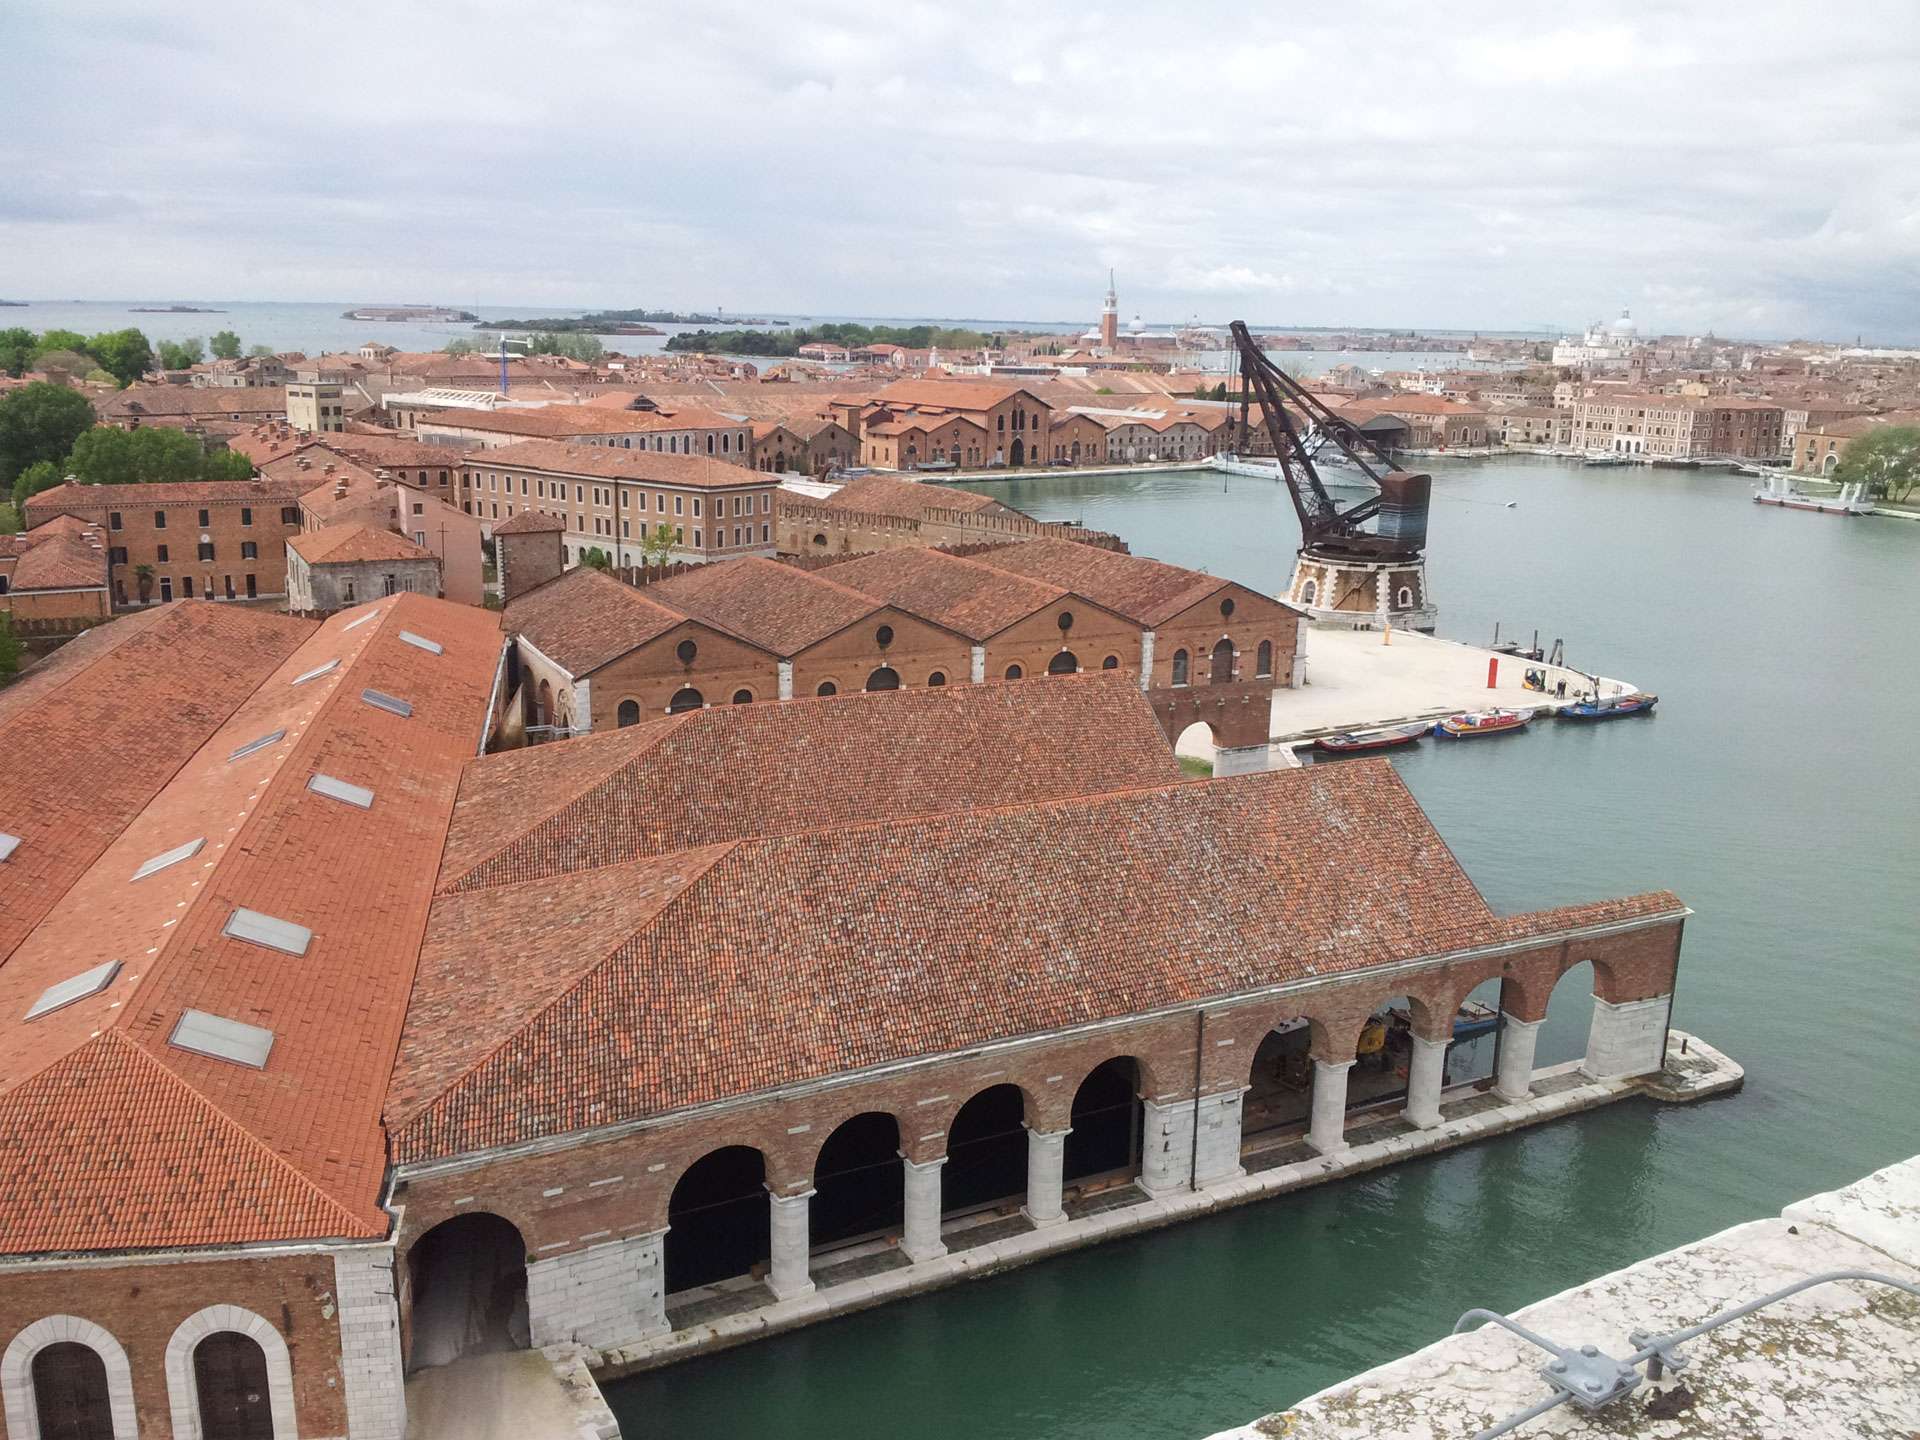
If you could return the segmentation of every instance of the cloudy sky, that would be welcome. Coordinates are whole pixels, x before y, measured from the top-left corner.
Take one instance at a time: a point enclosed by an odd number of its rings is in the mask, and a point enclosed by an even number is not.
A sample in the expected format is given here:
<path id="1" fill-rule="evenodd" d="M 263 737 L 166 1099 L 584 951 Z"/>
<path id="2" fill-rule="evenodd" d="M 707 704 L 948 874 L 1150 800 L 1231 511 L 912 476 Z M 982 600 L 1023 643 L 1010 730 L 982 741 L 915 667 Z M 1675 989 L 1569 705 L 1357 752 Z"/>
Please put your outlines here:
<path id="1" fill-rule="evenodd" d="M 1758 0 L 1565 6 L 1042 3 L 576 0 L 563 4 L 334 0 L 322 7 L 5 0 L 0 10 L 0 295 L 21 298 L 283 299 L 565 306 L 657 305 L 822 314 L 1091 321 L 1113 266 L 1126 314 L 1281 324 L 1515 328 L 1575 325 L 1628 304 L 1646 331 L 1920 341 L 1920 2 Z"/>

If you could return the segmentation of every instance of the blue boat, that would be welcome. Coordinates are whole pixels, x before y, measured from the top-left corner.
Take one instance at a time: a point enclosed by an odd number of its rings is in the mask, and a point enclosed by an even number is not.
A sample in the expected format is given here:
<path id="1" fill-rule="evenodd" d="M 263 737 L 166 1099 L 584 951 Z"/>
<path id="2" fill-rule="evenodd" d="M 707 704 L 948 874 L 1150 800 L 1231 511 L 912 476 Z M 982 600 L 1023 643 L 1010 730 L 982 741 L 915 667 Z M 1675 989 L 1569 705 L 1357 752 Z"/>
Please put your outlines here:
<path id="1" fill-rule="evenodd" d="M 1586 721 L 1610 720 L 1631 715 L 1650 713 L 1657 703 L 1658 696 L 1644 691 L 1608 699 L 1577 702 L 1560 710 L 1558 715 L 1564 719 Z"/>

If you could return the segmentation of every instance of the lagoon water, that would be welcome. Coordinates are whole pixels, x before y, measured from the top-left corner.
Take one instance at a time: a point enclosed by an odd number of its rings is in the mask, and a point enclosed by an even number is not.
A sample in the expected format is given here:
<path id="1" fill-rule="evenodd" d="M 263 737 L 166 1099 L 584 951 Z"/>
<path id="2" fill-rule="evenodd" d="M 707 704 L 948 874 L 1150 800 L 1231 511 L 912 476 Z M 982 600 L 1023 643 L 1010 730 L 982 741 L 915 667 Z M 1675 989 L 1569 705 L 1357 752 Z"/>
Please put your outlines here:
<path id="1" fill-rule="evenodd" d="M 1914 761 L 1920 673 L 1910 620 L 1920 609 L 1920 524 L 1764 510 L 1748 502 L 1749 482 L 1717 472 L 1593 469 L 1543 458 L 1436 462 L 1430 569 L 1443 634 L 1485 643 L 1494 631 L 1566 639 L 1569 658 L 1659 692 L 1655 716 L 1592 727 L 1550 724 L 1473 746 L 1424 745 L 1394 762 L 1492 904 L 1507 911 L 1668 886 L 1690 903 L 1675 1018 L 1749 1067 L 1743 1093 L 1692 1108 L 1629 1104 L 886 1307 L 609 1386 L 629 1437 L 952 1437 L 956 1440 L 1127 1440 L 1208 1435 L 1440 1337 L 1468 1306 L 1513 1307 L 1920 1152 L 1920 771 Z M 1273 589 L 1284 580 L 1299 533 L 1284 491 L 1266 481 L 1190 471 L 1096 477 L 1035 475 L 991 487 L 1023 510 L 1120 532 L 1136 550 Z M 1579 998 L 1563 986 L 1553 1000 L 1560 1045 L 1577 1041 Z"/>

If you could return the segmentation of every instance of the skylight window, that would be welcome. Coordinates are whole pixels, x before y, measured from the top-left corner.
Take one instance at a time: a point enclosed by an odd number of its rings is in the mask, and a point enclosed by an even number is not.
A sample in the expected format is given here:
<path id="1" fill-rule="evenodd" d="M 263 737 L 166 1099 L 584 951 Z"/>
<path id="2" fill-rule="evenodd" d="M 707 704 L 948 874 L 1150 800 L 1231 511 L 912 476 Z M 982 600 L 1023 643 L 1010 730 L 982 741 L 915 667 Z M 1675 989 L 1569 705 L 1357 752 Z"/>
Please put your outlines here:
<path id="1" fill-rule="evenodd" d="M 440 643 L 404 629 L 400 633 L 400 639 L 404 642 L 435 655 L 444 654 L 444 648 Z"/>
<path id="2" fill-rule="evenodd" d="M 364 809 L 370 809 L 375 793 L 370 789 L 352 784 L 322 773 L 316 773 L 309 779 L 308 788 L 315 793 Z"/>
<path id="3" fill-rule="evenodd" d="M 291 682 L 293 686 L 298 686 L 325 675 L 336 669 L 340 663 L 339 657 L 335 657 L 320 665 L 298 676 Z"/>
<path id="4" fill-rule="evenodd" d="M 305 954 L 313 934 L 304 926 L 245 908 L 236 908 L 221 932 L 227 936 L 296 956 Z"/>
<path id="5" fill-rule="evenodd" d="M 101 991 L 112 982 L 121 967 L 121 962 L 116 959 L 91 968 L 45 989 L 26 1013 L 25 1019 L 31 1020 L 55 1011 Z"/>
<path id="6" fill-rule="evenodd" d="M 4 862 L 15 852 L 22 842 L 21 837 L 8 833 L 0 832 L 0 862 Z"/>
<path id="7" fill-rule="evenodd" d="M 371 688 L 363 690 L 363 700 L 370 705 L 402 717 L 410 717 L 413 711 L 410 702 Z"/>
<path id="8" fill-rule="evenodd" d="M 130 878 L 134 881 L 138 881 L 196 855 L 204 845 L 204 838 L 196 838 L 181 845 L 151 857 L 140 866 Z"/>
<path id="9" fill-rule="evenodd" d="M 188 1008 L 183 1012 L 170 1037 L 170 1043 L 178 1048 L 205 1056 L 263 1069 L 276 1037 L 271 1030 Z"/>
<path id="10" fill-rule="evenodd" d="M 379 613 L 377 610 L 372 610 L 344 626 L 342 633 L 349 631 L 377 617 Z"/>
<path id="11" fill-rule="evenodd" d="M 283 739 L 286 733 L 284 729 L 279 729 L 242 745 L 229 754 L 229 763 L 233 762 L 269 747 Z"/>

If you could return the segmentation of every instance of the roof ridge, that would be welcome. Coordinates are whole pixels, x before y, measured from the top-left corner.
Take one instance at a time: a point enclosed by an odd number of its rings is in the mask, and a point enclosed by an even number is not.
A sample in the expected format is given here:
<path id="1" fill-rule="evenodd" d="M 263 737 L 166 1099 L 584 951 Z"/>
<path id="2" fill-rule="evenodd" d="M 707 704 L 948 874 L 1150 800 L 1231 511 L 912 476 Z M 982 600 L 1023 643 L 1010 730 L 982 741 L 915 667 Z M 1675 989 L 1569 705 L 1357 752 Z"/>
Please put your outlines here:
<path id="1" fill-rule="evenodd" d="M 403 1131 L 488 1064 L 518 1038 L 601 971 L 642 930 L 650 927 L 695 889 L 698 881 L 745 841 L 731 840 L 613 864 L 641 864 L 710 850 L 710 857 L 689 876 L 686 883 L 640 926 L 629 932 L 619 945 L 588 964 L 578 974 L 557 989 L 541 1006 L 528 1012 L 499 1041 L 403 1116 L 384 1126 L 391 1131 Z M 551 885 L 555 877 L 543 876 L 496 889 L 510 889 L 525 885 Z M 389 1067 L 388 1088 L 391 1092 L 393 1066 L 398 1064 L 400 1050 L 398 1046 Z M 594 873 L 614 866 L 594 866 L 574 873 Z M 409 988 L 409 1001 L 420 971 L 416 964 L 413 984 Z"/>

